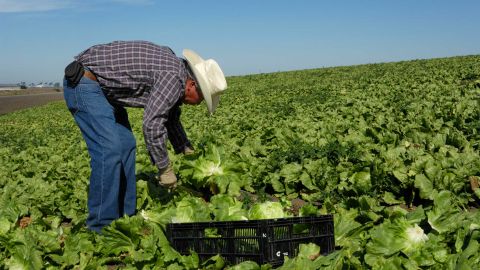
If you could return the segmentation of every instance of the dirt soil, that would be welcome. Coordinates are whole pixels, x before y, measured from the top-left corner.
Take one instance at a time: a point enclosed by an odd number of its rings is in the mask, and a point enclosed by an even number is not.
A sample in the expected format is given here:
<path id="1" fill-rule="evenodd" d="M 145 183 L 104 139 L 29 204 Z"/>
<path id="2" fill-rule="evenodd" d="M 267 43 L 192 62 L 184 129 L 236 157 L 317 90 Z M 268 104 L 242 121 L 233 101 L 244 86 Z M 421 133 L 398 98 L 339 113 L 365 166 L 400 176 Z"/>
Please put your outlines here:
<path id="1" fill-rule="evenodd" d="M 63 100 L 63 92 L 61 89 L 49 88 L 39 88 L 37 89 L 11 90 L 5 91 L 0 91 L 0 115 L 5 114 L 22 109 L 43 105 L 53 101 Z"/>

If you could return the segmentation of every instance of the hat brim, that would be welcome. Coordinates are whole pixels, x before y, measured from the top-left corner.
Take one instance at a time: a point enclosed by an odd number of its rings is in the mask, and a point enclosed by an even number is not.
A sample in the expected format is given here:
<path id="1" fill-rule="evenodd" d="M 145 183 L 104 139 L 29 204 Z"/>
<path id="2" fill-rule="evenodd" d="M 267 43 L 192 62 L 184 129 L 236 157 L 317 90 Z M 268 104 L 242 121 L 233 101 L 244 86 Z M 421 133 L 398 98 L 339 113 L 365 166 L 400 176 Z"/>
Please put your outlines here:
<path id="1" fill-rule="evenodd" d="M 212 97 L 210 90 L 210 85 L 208 81 L 204 76 L 195 66 L 199 63 L 204 62 L 204 59 L 200 57 L 197 53 L 189 49 L 183 49 L 183 55 L 187 61 L 193 73 L 201 91 L 207 106 L 207 108 L 210 114 L 213 114 L 219 102 L 219 96 Z"/>

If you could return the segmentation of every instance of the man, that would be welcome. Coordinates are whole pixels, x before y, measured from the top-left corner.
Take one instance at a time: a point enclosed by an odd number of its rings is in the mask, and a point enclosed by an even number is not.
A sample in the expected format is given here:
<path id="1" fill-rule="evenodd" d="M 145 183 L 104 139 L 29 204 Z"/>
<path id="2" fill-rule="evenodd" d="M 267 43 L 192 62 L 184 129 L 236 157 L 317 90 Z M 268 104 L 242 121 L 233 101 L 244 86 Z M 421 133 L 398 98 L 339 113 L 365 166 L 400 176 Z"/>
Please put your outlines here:
<path id="1" fill-rule="evenodd" d="M 185 59 L 177 57 L 170 48 L 143 41 L 117 41 L 110 43 L 93 46 L 79 54 L 65 69 L 64 96 L 67 105 L 81 131 L 86 142 L 91 159 L 91 172 L 88 199 L 89 214 L 86 222 L 89 229 L 100 233 L 102 228 L 123 215 L 134 215 L 136 207 L 135 153 L 136 145 L 125 106 L 144 108 L 143 123 L 143 132 L 146 145 L 152 161 L 159 169 L 159 184 L 168 188 L 175 187 L 177 180 L 168 156 L 166 142 L 168 137 L 176 153 L 190 154 L 193 150 L 180 121 L 180 104 L 198 105 L 204 99 L 211 115 L 218 105 L 220 95 L 227 87 L 224 75 L 218 64 L 212 59 L 204 60 L 193 51 L 186 49 L 182 52 Z"/>

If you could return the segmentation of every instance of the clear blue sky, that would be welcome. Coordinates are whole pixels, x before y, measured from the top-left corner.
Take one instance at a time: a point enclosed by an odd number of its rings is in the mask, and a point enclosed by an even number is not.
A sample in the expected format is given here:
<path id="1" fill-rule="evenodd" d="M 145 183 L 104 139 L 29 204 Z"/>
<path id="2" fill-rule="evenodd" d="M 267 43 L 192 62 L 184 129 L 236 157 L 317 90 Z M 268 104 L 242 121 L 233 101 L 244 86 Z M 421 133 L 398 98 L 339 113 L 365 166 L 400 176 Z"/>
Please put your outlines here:
<path id="1" fill-rule="evenodd" d="M 46 81 L 61 82 L 64 66 L 70 62 L 73 56 L 92 45 L 118 40 L 147 40 L 170 47 L 180 56 L 183 48 L 190 48 L 198 52 L 202 57 L 217 59 L 227 76 L 334 66 L 475 54 L 480 54 L 480 1 L 476 0 L 367 0 L 311 1 L 264 0 L 218 1 L 208 0 L 195 1 L 179 0 L 162 1 L 144 0 L 0 0 L 0 83 L 35 82 Z"/>

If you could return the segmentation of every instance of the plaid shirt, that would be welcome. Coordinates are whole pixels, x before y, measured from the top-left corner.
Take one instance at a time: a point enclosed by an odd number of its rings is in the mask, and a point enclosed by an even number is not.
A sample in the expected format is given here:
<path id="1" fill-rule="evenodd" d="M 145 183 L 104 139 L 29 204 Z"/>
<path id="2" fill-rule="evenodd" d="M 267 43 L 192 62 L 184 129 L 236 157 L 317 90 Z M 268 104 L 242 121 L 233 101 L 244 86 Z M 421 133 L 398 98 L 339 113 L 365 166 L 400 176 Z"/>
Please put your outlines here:
<path id="1" fill-rule="evenodd" d="M 111 43 L 92 46 L 74 58 L 95 74 L 108 100 L 113 103 L 125 106 L 144 108 L 143 123 L 143 132 L 147 148 L 152 161 L 160 169 L 167 167 L 169 163 L 166 140 L 169 139 L 177 153 L 182 152 L 186 146 L 192 147 L 180 121 L 180 106 L 182 102 L 188 71 L 184 60 L 177 57 L 170 48 L 143 41 L 116 41 Z"/>

